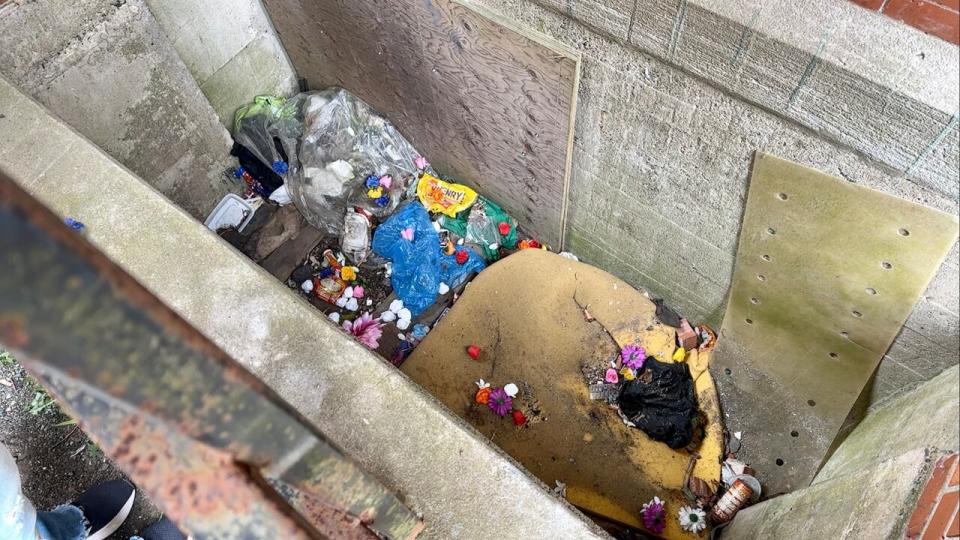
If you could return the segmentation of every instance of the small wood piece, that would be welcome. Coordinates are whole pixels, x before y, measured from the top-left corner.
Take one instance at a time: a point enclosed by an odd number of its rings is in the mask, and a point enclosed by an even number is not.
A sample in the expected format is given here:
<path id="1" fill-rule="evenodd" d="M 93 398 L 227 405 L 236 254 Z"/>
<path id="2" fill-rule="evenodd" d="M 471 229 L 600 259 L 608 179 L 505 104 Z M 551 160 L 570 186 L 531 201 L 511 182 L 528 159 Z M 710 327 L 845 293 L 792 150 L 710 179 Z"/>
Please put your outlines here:
<path id="1" fill-rule="evenodd" d="M 312 226 L 304 224 L 302 228 L 296 236 L 283 244 L 261 262 L 261 266 L 281 281 L 286 281 L 294 270 L 320 242 L 324 236 L 322 232 Z"/>
<path id="2" fill-rule="evenodd" d="M 338 85 L 358 95 L 390 120 L 439 171 L 451 175 L 494 200 L 542 242 L 562 247 L 580 59 L 579 52 L 482 8 L 454 0 L 391 2 L 380 0 L 265 0 L 265 5 L 299 74 L 307 78 L 314 89 Z"/>

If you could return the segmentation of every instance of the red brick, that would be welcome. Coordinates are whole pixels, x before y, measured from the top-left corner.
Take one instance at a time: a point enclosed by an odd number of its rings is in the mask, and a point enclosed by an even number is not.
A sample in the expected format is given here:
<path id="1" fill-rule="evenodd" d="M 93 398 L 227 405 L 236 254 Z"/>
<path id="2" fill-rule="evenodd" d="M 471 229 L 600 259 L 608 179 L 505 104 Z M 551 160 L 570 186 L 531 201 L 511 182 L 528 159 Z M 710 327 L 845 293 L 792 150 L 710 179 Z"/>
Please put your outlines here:
<path id="1" fill-rule="evenodd" d="M 929 521 L 923 536 L 922 540 L 941 540 L 945 535 L 958 510 L 958 502 L 960 502 L 960 492 L 954 491 L 943 495 L 933 515 Z"/>
<path id="2" fill-rule="evenodd" d="M 951 525 L 948 530 L 946 534 L 947 537 L 960 537 L 960 514 L 955 515 Z"/>
<path id="3" fill-rule="evenodd" d="M 863 7 L 873 11 L 879 11 L 883 3 L 883 0 L 849 0 L 852 2 Z"/>
<path id="4" fill-rule="evenodd" d="M 901 21 L 920 30 L 956 44 L 960 42 L 960 14 L 944 6 L 929 0 L 890 0 L 883 10 L 884 14 Z"/>
<path id="5" fill-rule="evenodd" d="M 933 513 L 952 468 L 956 465 L 958 458 L 958 453 L 942 457 L 935 465 L 930 477 L 919 498 L 914 511 L 908 523 L 906 536 L 910 539 L 919 538 L 923 532 L 929 516 Z"/>
<path id="6" fill-rule="evenodd" d="M 954 467 L 953 473 L 947 485 L 951 487 L 960 485 L 960 467 Z"/>
<path id="7" fill-rule="evenodd" d="M 960 0 L 931 0 L 935 3 L 943 6 L 954 11 L 960 12 Z"/>

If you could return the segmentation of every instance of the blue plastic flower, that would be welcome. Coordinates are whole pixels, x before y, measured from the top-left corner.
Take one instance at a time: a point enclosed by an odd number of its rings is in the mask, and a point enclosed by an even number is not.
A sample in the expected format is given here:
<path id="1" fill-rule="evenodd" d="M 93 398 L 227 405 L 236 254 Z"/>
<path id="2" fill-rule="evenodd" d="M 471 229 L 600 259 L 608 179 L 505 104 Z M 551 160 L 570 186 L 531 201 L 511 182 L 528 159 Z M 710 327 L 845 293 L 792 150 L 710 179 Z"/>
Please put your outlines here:
<path id="1" fill-rule="evenodd" d="M 390 203 L 390 198 L 388 195 L 384 195 L 374 200 L 374 202 L 378 208 L 383 208 L 387 207 Z"/>
<path id="2" fill-rule="evenodd" d="M 380 181 L 378 177 L 373 175 L 369 175 L 365 180 L 365 186 L 369 189 L 375 189 L 380 186 Z"/>
<path id="3" fill-rule="evenodd" d="M 81 232 L 85 229 L 85 225 L 81 222 L 75 220 L 69 217 L 64 219 L 64 223 L 70 228 L 75 231 Z"/>
<path id="4" fill-rule="evenodd" d="M 281 160 L 278 160 L 272 163 L 272 168 L 274 172 L 281 175 L 286 174 L 289 170 L 289 166 L 286 162 Z"/>
<path id="5" fill-rule="evenodd" d="M 234 172 L 234 177 L 239 179 L 243 177 L 244 173 L 246 172 L 244 168 L 242 167 L 238 167 Z"/>

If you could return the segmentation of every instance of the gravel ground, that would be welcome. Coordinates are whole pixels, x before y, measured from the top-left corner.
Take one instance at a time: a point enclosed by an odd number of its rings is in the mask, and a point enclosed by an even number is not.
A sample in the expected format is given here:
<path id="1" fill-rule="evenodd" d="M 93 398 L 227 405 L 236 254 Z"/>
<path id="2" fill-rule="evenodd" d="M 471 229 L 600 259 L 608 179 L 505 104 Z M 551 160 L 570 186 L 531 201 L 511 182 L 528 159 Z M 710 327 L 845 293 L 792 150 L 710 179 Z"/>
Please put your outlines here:
<path id="1" fill-rule="evenodd" d="M 70 420 L 40 387 L 12 357 L 0 351 L 0 442 L 6 446 L 17 462 L 22 481 L 22 490 L 38 510 L 48 510 L 60 504 L 66 503 L 87 489 L 101 482 L 125 477 L 77 425 L 61 425 Z M 133 512 L 124 525 L 111 539 L 125 540 L 142 528 L 159 519 L 160 513 L 143 493 L 138 492 Z"/>

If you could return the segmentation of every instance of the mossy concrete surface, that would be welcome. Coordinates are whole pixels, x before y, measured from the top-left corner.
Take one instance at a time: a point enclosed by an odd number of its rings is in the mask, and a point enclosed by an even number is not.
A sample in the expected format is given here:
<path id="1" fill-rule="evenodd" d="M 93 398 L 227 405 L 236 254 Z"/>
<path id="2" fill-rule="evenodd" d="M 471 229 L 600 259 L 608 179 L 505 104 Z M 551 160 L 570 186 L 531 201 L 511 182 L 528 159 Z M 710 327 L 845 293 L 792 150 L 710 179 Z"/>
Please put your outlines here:
<path id="1" fill-rule="evenodd" d="M 185 319 L 272 388 L 336 444 L 422 515 L 428 529 L 420 538 L 600 538 L 606 535 L 562 499 L 550 494 L 540 482 L 478 434 L 390 364 L 344 334 L 320 312 L 72 130 L 11 85 L 0 79 L 0 168 L 57 213 L 85 222 L 89 240 Z M 65 150 L 39 164 L 31 148 L 42 148 L 53 139 Z"/>
<path id="2" fill-rule="evenodd" d="M 960 368 L 954 367 L 916 389 L 877 406 L 842 443 L 821 470 L 810 487 L 769 500 L 741 511 L 724 533 L 723 539 L 790 538 L 852 538 L 878 540 L 903 538 L 904 529 L 926 480 L 932 463 L 945 454 L 960 448 L 960 399 L 958 395 Z"/>
<path id="3" fill-rule="evenodd" d="M 843 442 L 824 465 L 814 480 L 815 484 L 828 481 L 852 470 L 867 468 L 877 463 L 885 461 L 912 449 L 927 448 L 946 453 L 960 449 L 960 374 L 960 367 L 954 366 L 915 390 L 883 403 L 870 412 Z"/>

